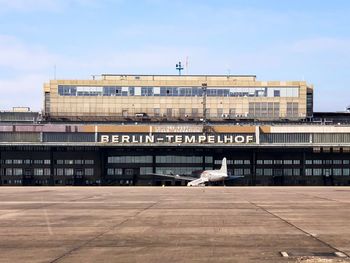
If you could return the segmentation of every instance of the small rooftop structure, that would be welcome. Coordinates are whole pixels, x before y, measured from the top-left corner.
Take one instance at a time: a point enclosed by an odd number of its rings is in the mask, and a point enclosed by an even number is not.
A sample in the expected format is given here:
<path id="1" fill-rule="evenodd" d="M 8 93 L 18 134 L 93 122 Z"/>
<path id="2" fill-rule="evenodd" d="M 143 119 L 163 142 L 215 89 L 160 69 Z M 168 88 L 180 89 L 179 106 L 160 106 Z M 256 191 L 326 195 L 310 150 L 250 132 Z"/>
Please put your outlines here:
<path id="1" fill-rule="evenodd" d="M 12 110 L 14 112 L 30 112 L 30 107 L 13 107 Z"/>

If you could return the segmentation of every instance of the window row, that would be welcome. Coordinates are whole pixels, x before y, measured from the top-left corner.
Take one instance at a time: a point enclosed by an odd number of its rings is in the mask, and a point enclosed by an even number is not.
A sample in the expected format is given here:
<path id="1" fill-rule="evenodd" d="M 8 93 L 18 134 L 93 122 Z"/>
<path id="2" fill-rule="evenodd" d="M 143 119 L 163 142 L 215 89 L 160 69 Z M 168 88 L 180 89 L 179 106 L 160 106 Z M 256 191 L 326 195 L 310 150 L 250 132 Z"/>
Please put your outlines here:
<path id="1" fill-rule="evenodd" d="M 120 168 L 108 168 L 107 171 L 107 175 L 121 175 L 123 174 L 123 170 Z"/>
<path id="2" fill-rule="evenodd" d="M 41 160 L 23 159 L 4 159 L 6 160 L 1 160 L 1 163 L 10 165 L 13 164 L 18 165 L 16 164 L 20 164 L 29 165 L 34 164 L 43 165 L 41 164 L 49 165 L 51 164 L 51 160 L 49 159 Z"/>
<path id="3" fill-rule="evenodd" d="M 6 159 L 4 160 L 0 160 L 1 165 L 2 164 L 11 165 L 33 165 L 31 164 L 38 165 L 49 165 L 51 164 L 51 160 L 49 159 L 43 159 L 45 160 L 37 159 L 34 160 L 30 159 Z M 55 164 L 64 164 L 73 165 L 73 164 L 77 165 L 81 165 L 85 164 L 88 165 L 92 165 L 94 164 L 94 160 L 55 160 Z"/>
<path id="4" fill-rule="evenodd" d="M 231 175 L 239 176 L 246 175 L 250 175 L 251 173 L 250 169 L 246 169 L 238 168 L 239 169 L 228 170 L 228 174 Z"/>
<path id="5" fill-rule="evenodd" d="M 310 169 L 312 168 L 309 168 L 305 169 L 305 175 L 308 176 L 350 176 L 350 168 L 342 168 L 344 169 L 338 168 L 329 169 L 327 168 L 318 168 Z M 263 169 L 260 168 L 256 169 L 256 175 L 259 176 L 300 176 L 301 174 L 301 169 L 293 168 L 295 169 Z"/>
<path id="6" fill-rule="evenodd" d="M 68 179 L 55 179 L 54 181 L 54 185 L 74 185 L 75 183 L 74 179 L 70 179 L 66 178 Z M 86 180 L 84 181 L 85 185 L 99 185 L 101 184 L 101 180 L 99 179 L 95 180 Z"/>
<path id="7" fill-rule="evenodd" d="M 339 165 L 343 164 L 346 165 L 350 164 L 350 161 L 348 160 L 326 160 L 317 159 L 313 160 L 305 160 L 305 164 L 310 165 L 312 164 L 317 165 L 321 165 L 325 164 L 332 165 L 330 164 Z"/>
<path id="8" fill-rule="evenodd" d="M 274 169 L 268 168 L 270 169 L 263 169 L 259 168 L 257 169 L 256 170 L 256 175 L 259 176 L 296 176 L 300 176 L 301 174 L 301 173 L 300 169 Z"/>
<path id="9" fill-rule="evenodd" d="M 11 185 L 15 184 L 18 185 L 22 185 L 22 179 L 5 179 L 1 181 L 3 185 Z M 58 179 L 56 180 L 54 180 L 54 184 L 57 185 L 63 185 L 61 184 L 68 185 L 72 185 L 74 184 L 74 180 L 70 179 L 66 180 L 62 180 Z M 35 179 L 37 180 L 33 180 L 34 185 L 47 185 L 51 182 L 49 180 L 45 179 Z M 86 180 L 84 181 L 85 185 L 99 185 L 101 184 L 101 180 L 97 179 L 98 180 Z"/>
<path id="10" fill-rule="evenodd" d="M 249 115 L 247 116 L 254 117 L 279 117 L 280 115 L 280 103 L 276 102 L 250 102 L 249 105 Z"/>
<path id="11" fill-rule="evenodd" d="M 21 176 L 26 175 L 43 176 L 43 175 L 47 176 L 51 175 L 51 169 L 49 168 L 35 168 L 32 170 L 25 169 L 21 168 L 5 168 L 4 171 L 4 175 L 9 176 Z"/>
<path id="12" fill-rule="evenodd" d="M 230 165 L 230 164 L 239 165 L 248 165 L 252 162 L 249 160 L 227 160 L 227 164 Z M 215 160 L 214 164 L 219 165 L 223 164 L 222 163 L 222 160 Z"/>
<path id="13" fill-rule="evenodd" d="M 124 163 L 122 164 L 129 163 L 152 163 L 153 161 L 153 157 L 151 156 L 109 156 L 108 159 L 108 163 Z"/>
<path id="14" fill-rule="evenodd" d="M 121 175 L 134 175 L 134 169 L 124 169 L 124 173 L 122 168 L 108 168 L 107 170 L 107 174 L 108 176 Z M 153 173 L 153 168 L 151 167 L 140 167 L 140 175 L 148 175 Z"/>
<path id="15" fill-rule="evenodd" d="M 186 175 L 190 175 L 195 172 L 198 172 L 203 170 L 202 167 L 198 166 L 196 167 L 157 167 L 156 169 L 156 173 L 159 174 L 171 174 Z M 212 169 L 212 167 L 206 167 L 206 170 L 208 170 Z"/>
<path id="16" fill-rule="evenodd" d="M 64 165 L 62 164 L 69 165 L 93 165 L 95 163 L 94 160 L 73 160 L 69 159 L 71 160 L 56 160 L 55 163 L 59 165 Z"/>
<path id="17" fill-rule="evenodd" d="M 22 185 L 22 180 L 20 179 L 13 179 L 15 180 L 8 179 L 10 180 L 4 179 L 6 180 L 2 180 L 2 184 L 5 185 L 9 184 L 10 185 L 14 185 L 12 184 L 18 185 Z"/>
<path id="18" fill-rule="evenodd" d="M 181 156 L 169 155 L 165 155 L 163 156 L 156 156 L 156 163 L 190 163 L 188 164 L 195 163 L 202 164 L 203 160 L 202 156 Z"/>
<path id="19" fill-rule="evenodd" d="M 301 161 L 297 159 L 298 160 L 257 160 L 256 163 L 260 165 L 262 164 L 269 165 L 283 165 L 281 164 L 288 165 L 292 165 L 292 164 L 296 165 L 300 165 Z"/>
<path id="20" fill-rule="evenodd" d="M 67 168 L 56 168 L 54 174 L 58 176 L 93 176 L 94 174 L 94 169 L 92 168 L 79 169 Z"/>
<path id="21" fill-rule="evenodd" d="M 169 155 L 165 155 L 163 156 L 156 156 L 155 158 L 157 163 L 196 163 L 200 164 L 204 161 L 202 156 L 181 156 Z M 109 156 L 108 159 L 108 163 L 153 163 L 153 156 Z M 213 157 L 211 156 L 206 156 L 204 159 L 205 163 L 210 163 L 210 165 L 213 161 Z"/>
<path id="22" fill-rule="evenodd" d="M 326 160 L 316 159 L 314 160 L 305 160 L 305 164 L 308 165 L 343 165 L 348 165 L 350 164 L 350 160 Z M 276 165 L 283 165 L 281 164 L 288 165 L 299 165 L 301 164 L 301 160 L 257 160 L 257 164 L 262 164 L 271 165 L 275 164 Z"/>
<path id="23" fill-rule="evenodd" d="M 338 168 L 332 168 L 334 169 L 326 168 L 318 168 L 312 169 L 308 168 L 306 169 L 305 170 L 305 175 L 308 176 L 327 176 L 325 177 L 332 176 L 349 176 L 350 174 L 350 169 L 348 168 L 342 168 L 344 169 Z"/>
<path id="24" fill-rule="evenodd" d="M 61 96 L 184 96 L 188 97 L 193 96 L 203 96 L 203 91 L 202 87 L 132 87 L 110 86 L 78 86 L 58 85 L 58 94 Z M 207 96 L 211 97 L 299 97 L 299 87 L 210 87 L 206 89 Z"/>

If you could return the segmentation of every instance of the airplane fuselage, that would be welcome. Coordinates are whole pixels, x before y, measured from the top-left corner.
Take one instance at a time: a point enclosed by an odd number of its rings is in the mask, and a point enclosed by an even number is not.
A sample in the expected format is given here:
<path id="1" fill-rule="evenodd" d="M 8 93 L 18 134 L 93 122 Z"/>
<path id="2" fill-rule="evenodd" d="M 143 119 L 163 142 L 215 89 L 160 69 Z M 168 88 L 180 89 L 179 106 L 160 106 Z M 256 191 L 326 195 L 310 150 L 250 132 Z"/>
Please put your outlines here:
<path id="1" fill-rule="evenodd" d="M 206 182 L 213 182 L 224 181 L 228 176 L 227 174 L 222 172 L 219 170 L 208 170 L 203 172 L 202 172 L 199 179 L 194 180 L 188 183 L 188 186 L 196 186 L 205 185 Z"/>
<path id="2" fill-rule="evenodd" d="M 208 182 L 213 182 L 226 180 L 224 179 L 227 178 L 227 174 L 221 172 L 216 170 L 208 170 L 203 172 L 200 177 L 204 179 L 204 178 L 207 179 Z"/>
<path id="3" fill-rule="evenodd" d="M 232 179 L 232 176 L 228 176 L 227 163 L 227 161 L 225 157 L 224 157 L 221 164 L 221 168 L 217 170 L 208 170 L 204 171 L 200 174 L 199 178 L 189 177 L 190 176 L 170 175 L 166 175 L 164 176 L 169 177 L 179 180 L 184 180 L 188 181 L 187 186 L 205 186 L 207 183 L 212 182 L 216 182 L 228 180 Z M 242 177 L 243 176 L 234 176 L 234 179 Z"/>

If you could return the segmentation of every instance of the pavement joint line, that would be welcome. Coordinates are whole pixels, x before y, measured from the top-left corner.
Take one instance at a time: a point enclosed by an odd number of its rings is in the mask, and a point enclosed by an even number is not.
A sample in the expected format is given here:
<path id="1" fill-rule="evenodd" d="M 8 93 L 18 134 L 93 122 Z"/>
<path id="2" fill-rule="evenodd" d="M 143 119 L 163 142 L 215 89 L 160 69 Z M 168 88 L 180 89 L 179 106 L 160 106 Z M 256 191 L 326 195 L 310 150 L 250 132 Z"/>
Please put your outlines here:
<path id="1" fill-rule="evenodd" d="M 332 199 L 324 197 L 321 197 L 309 194 L 300 193 L 301 195 L 310 197 L 317 198 L 323 200 L 335 202 L 342 203 L 347 203 L 345 202 L 344 202 L 337 200 Z"/>
<path id="2" fill-rule="evenodd" d="M 343 254 L 347 257 L 349 257 L 349 255 L 343 251 L 340 250 L 334 247 L 328 243 L 315 236 L 292 223 L 285 219 L 269 211 L 263 207 L 258 205 L 253 202 L 249 201 L 249 203 L 258 208 L 275 217 L 281 220 L 292 227 L 295 228 L 303 233 L 308 236 L 312 238 L 335 251 L 334 252 L 334 253 L 339 252 Z"/>
<path id="3" fill-rule="evenodd" d="M 53 206 L 58 204 L 67 203 L 65 202 L 69 203 L 91 198 L 91 196 L 86 197 L 77 199 L 76 199 L 65 201 L 59 201 L 51 203 L 46 203 L 41 206 L 32 208 L 24 208 L 19 210 L 15 212 L 10 212 L 3 214 L 0 215 L 0 219 L 1 221 L 1 217 L 6 216 L 13 214 L 16 214 L 31 210 L 41 209 Z M 37 203 L 42 203 L 41 201 L 37 201 Z"/>
<path id="4" fill-rule="evenodd" d="M 142 209 L 133 215 L 128 217 L 124 220 L 111 227 L 99 234 L 95 236 L 78 246 L 71 249 L 55 259 L 49 262 L 52 263 L 58 262 L 67 256 L 80 249 L 85 246 L 94 241 L 100 237 L 117 228 L 125 223 L 131 219 L 134 219 L 143 212 L 151 208 L 160 202 L 158 200 L 147 207 Z"/>

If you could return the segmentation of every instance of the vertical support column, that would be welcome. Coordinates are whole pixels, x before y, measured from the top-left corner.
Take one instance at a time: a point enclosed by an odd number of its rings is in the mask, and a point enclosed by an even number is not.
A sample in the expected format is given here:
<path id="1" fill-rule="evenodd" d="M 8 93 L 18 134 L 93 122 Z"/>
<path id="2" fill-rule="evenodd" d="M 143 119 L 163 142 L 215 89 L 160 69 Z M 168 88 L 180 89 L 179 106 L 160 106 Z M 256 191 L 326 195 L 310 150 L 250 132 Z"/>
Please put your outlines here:
<path id="1" fill-rule="evenodd" d="M 205 160 L 205 154 L 203 154 L 202 159 L 202 169 L 205 170 L 206 163 Z"/>
<path id="2" fill-rule="evenodd" d="M 256 151 L 253 149 L 251 160 L 251 180 L 252 178 L 251 184 L 252 186 L 256 186 Z"/>
<path id="3" fill-rule="evenodd" d="M 54 161 L 53 147 L 50 147 L 50 174 L 49 184 L 50 186 L 54 186 L 54 163 L 55 159 Z"/>
<path id="4" fill-rule="evenodd" d="M 252 181 L 253 182 L 251 182 L 253 186 L 256 186 L 256 156 L 256 152 L 259 148 L 255 149 L 253 149 L 252 158 L 251 170 L 252 176 L 251 175 Z M 257 145 L 261 144 L 260 143 L 260 126 L 257 125 L 255 128 L 255 140 Z"/>
<path id="5" fill-rule="evenodd" d="M 97 144 L 98 140 L 98 127 L 99 126 L 95 125 L 95 141 Z"/>
<path id="6" fill-rule="evenodd" d="M 105 185 L 105 173 L 106 169 L 105 160 L 105 149 L 103 147 L 99 147 L 98 150 L 99 155 L 99 159 L 100 165 L 99 164 L 100 169 L 100 173 L 99 178 L 101 182 L 100 185 Z"/>
<path id="7" fill-rule="evenodd" d="M 152 157 L 152 172 L 155 173 L 156 173 L 156 154 L 153 154 Z"/>
<path id="8" fill-rule="evenodd" d="M 152 159 L 152 170 L 154 174 L 156 173 L 156 156 L 158 151 L 156 150 L 154 154 L 153 152 Z M 152 176 L 152 186 L 156 185 L 155 184 L 155 175 L 153 175 Z"/>
<path id="9" fill-rule="evenodd" d="M 306 157 L 305 148 L 303 148 L 302 155 L 302 168 L 301 175 L 303 179 L 304 183 L 305 181 L 304 185 L 305 185 L 309 184 L 307 183 L 306 170 Z"/>
<path id="10" fill-rule="evenodd" d="M 256 126 L 255 128 L 255 132 L 256 144 L 260 144 L 260 126 Z"/>

